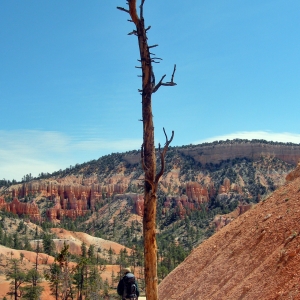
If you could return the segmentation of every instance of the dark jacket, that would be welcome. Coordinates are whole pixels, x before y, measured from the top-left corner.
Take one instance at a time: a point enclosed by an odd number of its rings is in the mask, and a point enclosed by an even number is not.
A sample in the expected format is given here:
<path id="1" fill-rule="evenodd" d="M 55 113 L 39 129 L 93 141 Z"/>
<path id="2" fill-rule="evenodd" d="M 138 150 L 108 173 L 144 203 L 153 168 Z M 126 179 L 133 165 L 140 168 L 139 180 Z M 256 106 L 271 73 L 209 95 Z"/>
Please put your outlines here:
<path id="1" fill-rule="evenodd" d="M 128 273 L 125 274 L 123 278 L 119 281 L 117 288 L 117 293 L 125 299 L 124 294 L 125 282 L 126 278 L 124 277 L 131 278 L 135 276 L 133 274 L 128 272 Z M 136 294 L 138 298 L 139 296 L 139 290 L 137 281 L 135 279 L 136 290 Z"/>

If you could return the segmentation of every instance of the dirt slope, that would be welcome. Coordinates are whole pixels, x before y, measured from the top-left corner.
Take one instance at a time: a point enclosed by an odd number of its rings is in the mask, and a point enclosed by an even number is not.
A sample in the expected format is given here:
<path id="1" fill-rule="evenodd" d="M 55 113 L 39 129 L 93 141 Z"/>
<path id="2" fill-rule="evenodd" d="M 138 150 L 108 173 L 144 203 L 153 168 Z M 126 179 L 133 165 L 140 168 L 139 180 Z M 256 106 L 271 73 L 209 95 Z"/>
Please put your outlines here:
<path id="1" fill-rule="evenodd" d="M 81 247 L 82 243 L 86 243 L 87 249 L 90 245 L 94 245 L 96 252 L 98 248 L 101 251 L 100 256 L 105 258 L 107 253 L 111 248 L 115 254 L 119 254 L 125 247 L 129 254 L 132 250 L 118 243 L 100 238 L 94 237 L 88 234 L 81 232 L 69 231 L 64 229 L 58 228 L 51 228 L 51 232 L 55 234 L 58 238 L 53 240 L 56 246 L 56 251 L 60 251 L 63 247 L 64 242 L 69 245 L 69 251 L 73 254 L 81 255 Z"/>
<path id="2" fill-rule="evenodd" d="M 159 286 L 159 300 L 184 299 L 192 300 L 197 299 L 244 299 L 300 299 L 300 179 L 299 177 L 287 183 L 276 191 L 268 198 L 260 203 L 215 234 L 192 252 L 186 260 L 165 278 Z"/>

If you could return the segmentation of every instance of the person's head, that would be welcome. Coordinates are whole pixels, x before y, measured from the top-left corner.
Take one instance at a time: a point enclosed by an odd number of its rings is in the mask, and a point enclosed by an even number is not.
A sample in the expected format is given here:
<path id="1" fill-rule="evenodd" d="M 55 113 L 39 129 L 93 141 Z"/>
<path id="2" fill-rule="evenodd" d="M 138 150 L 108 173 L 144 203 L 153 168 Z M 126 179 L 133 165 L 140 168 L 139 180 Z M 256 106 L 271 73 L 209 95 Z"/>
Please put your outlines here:
<path id="1" fill-rule="evenodd" d="M 123 271 L 124 275 L 128 273 L 131 273 L 131 269 L 128 267 L 126 268 L 124 268 Z"/>

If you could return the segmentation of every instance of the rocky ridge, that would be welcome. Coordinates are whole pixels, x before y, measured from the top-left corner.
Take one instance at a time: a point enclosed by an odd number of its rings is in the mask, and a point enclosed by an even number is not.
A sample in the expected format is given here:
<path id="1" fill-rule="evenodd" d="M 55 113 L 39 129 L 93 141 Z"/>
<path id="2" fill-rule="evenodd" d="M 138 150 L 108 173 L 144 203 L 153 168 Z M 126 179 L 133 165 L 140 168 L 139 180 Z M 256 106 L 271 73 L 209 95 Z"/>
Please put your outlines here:
<path id="1" fill-rule="evenodd" d="M 294 168 L 294 163 L 300 159 L 300 145 L 269 143 L 262 141 L 235 140 L 215 143 L 170 148 L 166 157 L 166 170 L 159 184 L 158 203 L 158 227 L 162 230 L 172 225 L 179 226 L 189 219 L 194 230 L 199 230 L 199 220 L 203 229 L 209 226 L 208 220 L 216 219 L 214 223 L 219 230 L 247 209 L 252 204 L 260 201 L 277 188 L 284 184 L 286 175 Z M 133 151 L 126 153 L 112 154 L 95 160 L 47 175 L 44 174 L 39 178 L 0 189 L 0 208 L 26 217 L 35 222 L 52 222 L 57 224 L 66 220 L 82 220 L 75 226 L 80 226 L 81 230 L 90 230 L 100 237 L 115 238 L 113 234 L 114 228 L 109 221 L 113 218 L 120 224 L 124 223 L 133 228 L 137 237 L 141 236 L 142 231 L 126 221 L 128 219 L 139 227 L 143 213 L 143 173 L 139 163 L 140 157 L 139 151 Z M 123 238 L 125 228 L 120 227 L 119 239 Z M 220 216 L 236 210 L 234 213 L 228 216 Z"/>

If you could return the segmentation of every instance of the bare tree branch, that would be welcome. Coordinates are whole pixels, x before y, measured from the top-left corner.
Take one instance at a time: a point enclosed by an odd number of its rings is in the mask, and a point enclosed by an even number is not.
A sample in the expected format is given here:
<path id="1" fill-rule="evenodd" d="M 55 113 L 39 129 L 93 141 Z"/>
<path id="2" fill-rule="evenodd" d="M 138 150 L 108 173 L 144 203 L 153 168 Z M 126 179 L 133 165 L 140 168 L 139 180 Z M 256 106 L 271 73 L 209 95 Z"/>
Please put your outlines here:
<path id="1" fill-rule="evenodd" d="M 166 83 L 162 83 L 162 85 L 167 86 L 171 86 L 178 85 L 172 80 L 174 80 L 174 76 L 176 69 L 176 63 L 174 66 L 173 72 L 171 77 L 171 81 Z"/>
<path id="2" fill-rule="evenodd" d="M 117 9 L 118 9 L 125 12 L 130 13 L 130 11 L 122 7 L 117 7 Z"/>
<path id="3" fill-rule="evenodd" d="M 140 18 L 143 19 L 143 7 L 145 0 L 143 0 L 141 1 L 140 10 Z"/>
<path id="4" fill-rule="evenodd" d="M 159 88 L 162 84 L 163 79 L 167 76 L 165 75 L 167 74 L 163 75 L 161 79 L 155 87 L 153 88 L 152 93 L 155 93 Z"/>
<path id="5" fill-rule="evenodd" d="M 174 131 L 172 131 L 172 134 L 170 140 L 168 140 L 167 133 L 166 135 L 165 128 L 163 128 L 164 134 L 165 134 L 166 142 L 162 152 L 160 149 L 160 145 L 159 144 L 159 149 L 161 161 L 161 167 L 160 172 L 156 175 L 155 179 L 155 183 L 158 184 L 158 182 L 161 176 L 163 175 L 165 166 L 165 156 L 168 149 L 169 144 L 172 142 L 174 135 Z"/>
<path id="6" fill-rule="evenodd" d="M 137 31 L 135 30 L 131 31 L 133 32 L 128 33 L 128 35 L 134 35 L 132 34 L 137 35 Z"/>
<path id="7" fill-rule="evenodd" d="M 148 46 L 149 49 L 152 48 L 159 46 L 158 44 L 154 44 L 156 45 Z"/>
<path id="8" fill-rule="evenodd" d="M 173 82 L 175 73 L 176 71 L 176 63 L 174 66 L 173 74 L 172 72 L 171 82 Z"/>
<path id="9" fill-rule="evenodd" d="M 163 79 L 164 79 L 166 75 L 163 76 L 159 82 L 153 89 L 152 93 L 155 93 L 160 87 L 161 86 L 173 86 L 178 85 L 172 80 L 174 80 L 174 76 L 176 69 L 176 65 L 175 63 L 174 68 L 171 78 L 171 81 L 169 82 L 163 83 Z"/>

